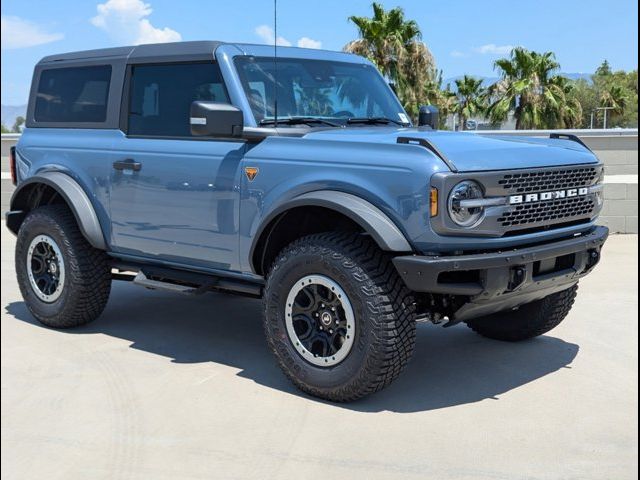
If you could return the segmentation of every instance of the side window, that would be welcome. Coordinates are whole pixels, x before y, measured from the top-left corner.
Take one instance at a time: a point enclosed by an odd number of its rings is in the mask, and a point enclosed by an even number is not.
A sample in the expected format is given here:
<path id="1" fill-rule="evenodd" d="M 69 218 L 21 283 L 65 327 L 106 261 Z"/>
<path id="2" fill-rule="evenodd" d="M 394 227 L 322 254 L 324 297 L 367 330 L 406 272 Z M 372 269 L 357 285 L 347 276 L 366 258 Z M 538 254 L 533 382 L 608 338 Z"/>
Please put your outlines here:
<path id="1" fill-rule="evenodd" d="M 106 121 L 109 88 L 111 75 L 111 66 L 93 66 L 89 67 L 80 67 L 48 69 L 41 71 L 35 103 L 34 118 L 36 122 L 70 122 L 74 123 L 101 122 Z"/>
<path id="2" fill-rule="evenodd" d="M 128 135 L 183 137 L 190 137 L 190 107 L 192 102 L 197 100 L 230 103 L 218 66 L 213 63 L 195 63 L 187 64 L 139 65 L 132 68 L 131 84 L 128 117 Z"/>

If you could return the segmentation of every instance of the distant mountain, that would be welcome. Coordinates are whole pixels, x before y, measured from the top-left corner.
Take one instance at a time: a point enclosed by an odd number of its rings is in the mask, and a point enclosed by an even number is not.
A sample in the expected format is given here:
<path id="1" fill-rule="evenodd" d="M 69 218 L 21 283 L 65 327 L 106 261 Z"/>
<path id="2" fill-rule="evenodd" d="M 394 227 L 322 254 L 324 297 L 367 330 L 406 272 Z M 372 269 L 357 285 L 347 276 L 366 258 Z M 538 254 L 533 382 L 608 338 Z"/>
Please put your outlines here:
<path id="1" fill-rule="evenodd" d="M 27 105 L 14 106 L 6 105 L 1 105 L 1 123 L 7 128 L 11 129 L 14 124 L 17 117 L 20 116 L 26 116 Z"/>
<path id="2" fill-rule="evenodd" d="M 572 80 L 577 80 L 582 79 L 591 82 L 592 73 L 571 73 L 561 72 L 561 76 L 562 75 L 571 79 Z M 501 79 L 498 77 L 487 77 L 471 75 L 476 78 L 482 79 L 483 83 L 483 87 L 488 87 Z M 461 74 L 460 76 L 452 77 L 443 80 L 443 89 L 449 84 L 452 91 L 456 91 L 455 80 L 459 79 L 463 77 Z"/>

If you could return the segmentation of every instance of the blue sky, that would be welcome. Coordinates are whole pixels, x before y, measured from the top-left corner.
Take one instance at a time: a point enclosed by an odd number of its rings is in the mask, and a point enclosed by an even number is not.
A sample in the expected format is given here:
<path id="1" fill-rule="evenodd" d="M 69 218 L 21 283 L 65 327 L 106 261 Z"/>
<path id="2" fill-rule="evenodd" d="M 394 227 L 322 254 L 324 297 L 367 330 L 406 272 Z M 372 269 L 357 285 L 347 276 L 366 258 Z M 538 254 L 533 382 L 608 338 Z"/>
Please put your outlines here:
<path id="1" fill-rule="evenodd" d="M 382 0 L 386 8 L 402 6 L 408 17 L 418 21 L 424 36 L 446 78 L 466 73 L 482 76 L 493 76 L 492 64 L 515 44 L 536 50 L 551 50 L 555 52 L 564 72 L 593 72 L 605 57 L 615 69 L 636 69 L 638 54 L 638 6 L 633 0 L 539 0 L 535 1 L 501 0 L 482 1 L 460 0 L 453 2 L 438 0 Z M 1 4 L 2 21 L 1 92 L 3 104 L 16 105 L 26 103 L 33 65 L 43 56 L 53 53 L 153 41 L 214 39 L 258 43 L 272 42 L 273 9 L 270 0 L 57 0 L 3 0 Z M 280 43 L 338 50 L 357 35 L 356 28 L 347 21 L 348 15 L 369 15 L 371 0 L 278 0 L 278 34 Z"/>

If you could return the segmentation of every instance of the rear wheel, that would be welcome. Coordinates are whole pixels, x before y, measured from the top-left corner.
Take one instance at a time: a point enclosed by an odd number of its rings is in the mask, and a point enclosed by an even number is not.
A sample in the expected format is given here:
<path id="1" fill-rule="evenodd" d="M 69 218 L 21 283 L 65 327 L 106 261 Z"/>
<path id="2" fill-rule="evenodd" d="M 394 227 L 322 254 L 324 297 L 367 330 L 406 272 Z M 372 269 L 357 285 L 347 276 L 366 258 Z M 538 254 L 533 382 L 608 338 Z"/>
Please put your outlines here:
<path id="1" fill-rule="evenodd" d="M 19 286 L 27 308 L 42 323 L 53 328 L 65 328 L 77 326 L 90 322 L 101 314 L 108 300 L 111 284 L 111 271 L 106 253 L 92 247 L 82 235 L 70 210 L 64 205 L 50 205 L 35 209 L 27 215 L 18 233 L 15 255 L 15 267 Z"/>
<path id="2" fill-rule="evenodd" d="M 352 233 L 325 233 L 305 237 L 286 247 L 275 261 L 267 278 L 264 325 L 268 343 L 284 372 L 297 387 L 312 395 L 335 401 L 351 401 L 384 388 L 398 376 L 412 355 L 415 341 L 415 310 L 413 298 L 399 277 L 388 256 L 381 252 L 370 238 Z"/>
<path id="3" fill-rule="evenodd" d="M 568 314 L 574 303 L 577 294 L 578 284 L 566 290 L 548 296 L 540 300 L 522 306 L 518 309 L 501 312 L 467 321 L 467 325 L 478 333 L 486 337 L 498 340 L 516 342 L 539 336 L 551 330 L 560 324 Z"/>

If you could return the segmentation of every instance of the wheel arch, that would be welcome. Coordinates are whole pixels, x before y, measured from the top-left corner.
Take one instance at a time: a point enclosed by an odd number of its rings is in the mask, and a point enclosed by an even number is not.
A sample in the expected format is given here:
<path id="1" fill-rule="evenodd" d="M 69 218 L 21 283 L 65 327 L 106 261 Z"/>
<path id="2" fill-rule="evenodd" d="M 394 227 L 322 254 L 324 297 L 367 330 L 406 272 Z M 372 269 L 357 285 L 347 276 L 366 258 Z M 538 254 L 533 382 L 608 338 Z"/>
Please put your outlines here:
<path id="1" fill-rule="evenodd" d="M 89 197 L 82 187 L 71 176 L 58 172 L 45 172 L 30 178 L 23 182 L 13 194 L 10 203 L 10 210 L 6 215 L 7 226 L 12 233 L 17 234 L 24 219 L 31 210 L 45 204 L 54 203 L 61 203 L 58 198 L 67 205 L 73 214 L 81 232 L 87 241 L 95 248 L 102 250 L 107 250 L 107 245 L 102 228 L 97 215 Z"/>
<path id="2" fill-rule="evenodd" d="M 396 252 L 409 252 L 413 250 L 405 235 L 391 219 L 377 207 L 362 198 L 345 192 L 323 190 L 308 193 L 298 196 L 273 209 L 263 220 L 254 237 L 249 254 L 249 259 L 252 270 L 257 274 L 264 275 L 280 249 L 301 236 L 336 229 L 350 229 L 368 234 L 382 250 Z M 299 221 L 300 216 L 313 220 L 311 226 Z M 335 227 L 331 227 L 331 222 L 335 223 Z"/>

